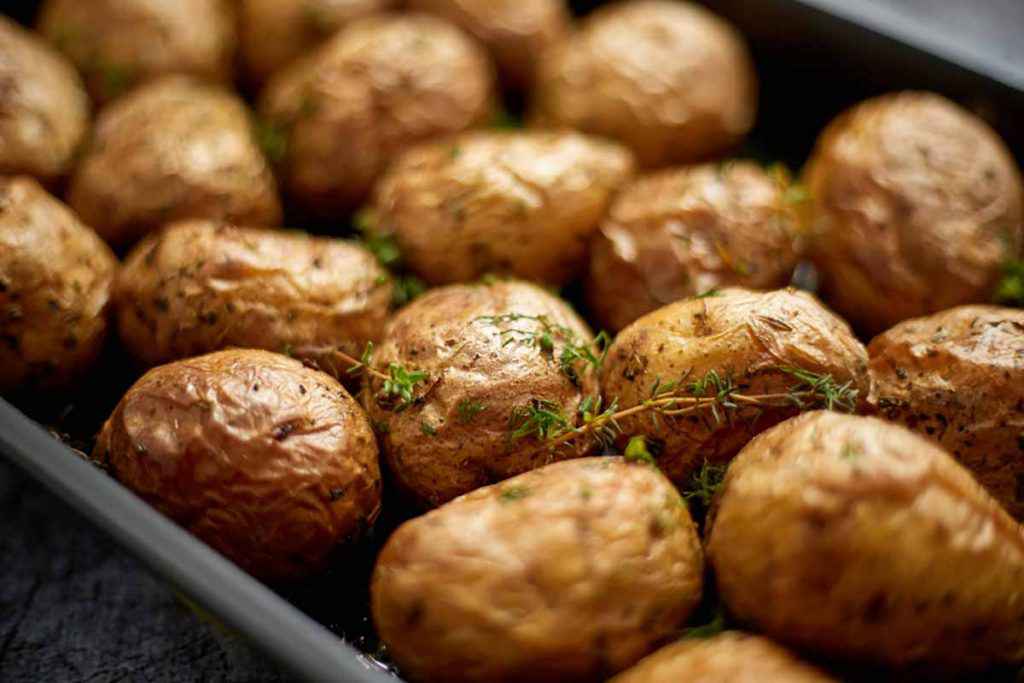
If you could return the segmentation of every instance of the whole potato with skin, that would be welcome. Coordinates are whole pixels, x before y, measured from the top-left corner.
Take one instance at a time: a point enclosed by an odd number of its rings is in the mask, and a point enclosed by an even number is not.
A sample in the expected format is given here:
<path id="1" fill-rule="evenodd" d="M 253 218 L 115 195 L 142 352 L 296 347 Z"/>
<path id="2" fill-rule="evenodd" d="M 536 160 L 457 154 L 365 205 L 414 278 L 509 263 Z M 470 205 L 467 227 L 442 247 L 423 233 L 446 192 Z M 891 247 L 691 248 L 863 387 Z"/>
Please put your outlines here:
<path id="1" fill-rule="evenodd" d="M 122 484 L 259 579 L 275 581 L 299 579 L 324 569 L 331 552 L 344 541 L 358 536 L 374 521 L 379 511 L 381 486 L 376 444 L 365 414 L 335 379 L 284 356 L 258 350 L 227 350 L 152 368 L 128 391 L 104 425 L 93 454 Z"/>
<path id="2" fill-rule="evenodd" d="M 432 285 L 470 281 L 488 273 L 501 273 L 558 286 L 566 283 L 583 268 L 588 238 L 597 227 L 616 189 L 632 174 L 633 161 L 626 148 L 571 132 L 482 132 L 465 134 L 452 140 L 415 147 L 401 156 L 379 182 L 374 196 L 380 231 L 394 234 L 407 266 Z"/>
<path id="3" fill-rule="evenodd" d="M 231 226 L 208 221 L 193 221 L 174 224 L 140 242 L 127 257 L 118 277 L 115 296 L 119 330 L 124 347 L 148 366 L 232 346 L 260 348 L 306 357 L 336 347 L 358 357 L 367 342 L 380 338 L 388 316 L 392 289 L 390 278 L 371 253 L 359 245 L 337 239 L 312 237 L 301 233 Z"/>
<path id="4" fill-rule="evenodd" d="M 372 358 L 375 366 L 387 370 L 393 363 L 411 372 L 424 372 L 424 380 L 414 386 L 411 405 L 397 405 L 382 394 L 383 379 L 376 377 L 370 379 L 370 416 L 379 427 L 382 452 L 397 483 L 423 505 L 436 506 L 473 489 L 539 467 L 557 458 L 580 454 L 570 448 L 556 454 L 539 445 L 534 435 L 514 436 L 524 409 L 539 402 L 575 423 L 582 400 L 598 392 L 595 374 L 579 362 L 564 366 L 559 360 L 569 344 L 581 348 L 591 345 L 591 332 L 566 303 L 533 284 L 510 281 L 488 284 L 454 285 L 432 290 L 397 312 L 389 323 L 382 342 Z"/>
<path id="5" fill-rule="evenodd" d="M 781 174 L 773 176 L 754 163 L 741 161 L 718 165 L 702 165 L 665 170 L 638 179 L 619 194 L 592 243 L 586 285 L 587 306 L 606 329 L 617 330 L 665 304 L 729 285 L 771 290 L 788 284 L 799 257 L 802 226 L 797 204 L 789 198 L 790 184 Z"/>
<path id="6" fill-rule="evenodd" d="M 0 16 L 0 130 L 0 174 L 29 174 L 44 182 L 53 181 L 65 174 L 77 149 L 85 136 L 89 120 L 89 101 L 79 77 L 72 66 L 58 53 L 40 39 L 6 18 Z"/>
<path id="7" fill-rule="evenodd" d="M 887 420 L 898 422 L 941 443 L 1016 519 L 1024 519 L 1024 310 L 976 305 L 959 307 L 922 318 L 905 321 L 873 339 L 868 348 L 872 381 L 870 404 Z"/>
<path id="8" fill-rule="evenodd" d="M 683 486 L 703 461 L 726 463 L 759 432 L 806 409 L 822 405 L 824 396 L 807 396 L 808 384 L 793 372 L 831 378 L 832 387 L 847 387 L 836 408 L 850 410 L 868 393 L 867 353 L 845 322 L 831 313 L 809 294 L 789 288 L 765 293 L 728 287 L 714 295 L 680 301 L 651 312 L 620 332 L 609 350 L 600 377 L 605 401 L 616 401 L 619 409 L 633 408 L 671 386 L 692 402 L 701 398 L 713 404 L 683 414 L 655 416 L 644 412 L 621 420 L 623 438 L 642 435 L 653 448 L 660 468 L 675 482 Z M 754 403 L 733 400 L 732 395 L 775 397 Z M 800 404 L 787 397 L 794 392 L 806 393 Z M 717 406 L 712 399 L 731 386 Z M 725 404 L 725 399 L 737 403 L 733 408 Z"/>
<path id="9" fill-rule="evenodd" d="M 404 675 L 417 682 L 595 681 L 628 667 L 674 634 L 700 600 L 703 570 L 701 548 L 693 522 L 679 494 L 655 468 L 626 462 L 620 457 L 600 457 L 559 462 L 465 495 L 398 528 L 379 555 L 371 584 L 372 612 L 379 633 Z"/>
<path id="10" fill-rule="evenodd" d="M 256 144 L 244 104 L 236 96 L 183 77 L 169 77 L 139 88 L 106 108 L 99 114 L 93 139 L 74 174 L 69 190 L 69 204 L 111 244 L 126 245 L 165 223 L 192 218 L 220 219 L 251 225 L 279 225 L 281 209 L 272 172 Z"/>
<path id="11" fill-rule="evenodd" d="M 871 335 L 907 319 L 963 304 L 989 301 L 1000 278 L 1004 262 L 1019 255 L 1024 234 L 1023 184 L 1015 162 L 999 137 L 979 118 L 936 94 L 907 91 L 875 98 L 859 104 L 834 120 L 822 133 L 804 173 L 812 200 L 813 229 L 812 254 L 820 272 L 822 297 L 856 327 Z"/>
<path id="12" fill-rule="evenodd" d="M 730 466 L 712 514 L 707 550 L 723 601 L 733 615 L 779 641 L 835 658 L 899 668 L 933 668 L 947 676 L 1024 659 L 1024 530 L 940 447 L 900 426 L 871 418 L 816 411 L 785 422 L 752 441 Z"/>
<path id="13" fill-rule="evenodd" d="M 532 104 L 534 123 L 547 126 L 570 127 L 621 141 L 632 149 L 642 167 L 655 167 L 702 160 L 722 153 L 740 142 L 754 124 L 757 105 L 757 84 L 753 66 L 743 39 L 729 24 L 698 5 L 670 0 L 631 0 L 599 9 L 586 18 L 577 34 L 547 50 L 542 57 Z"/>
<path id="14" fill-rule="evenodd" d="M 279 168 L 283 183 L 295 201 L 313 213 L 330 214 L 351 209 L 366 199 L 375 180 L 394 156 L 411 145 L 456 133 L 487 120 L 493 110 L 494 72 L 482 47 L 454 26 L 432 16 L 386 14 L 355 20 L 316 51 L 275 75 L 261 96 L 260 112 L 284 141 Z"/>

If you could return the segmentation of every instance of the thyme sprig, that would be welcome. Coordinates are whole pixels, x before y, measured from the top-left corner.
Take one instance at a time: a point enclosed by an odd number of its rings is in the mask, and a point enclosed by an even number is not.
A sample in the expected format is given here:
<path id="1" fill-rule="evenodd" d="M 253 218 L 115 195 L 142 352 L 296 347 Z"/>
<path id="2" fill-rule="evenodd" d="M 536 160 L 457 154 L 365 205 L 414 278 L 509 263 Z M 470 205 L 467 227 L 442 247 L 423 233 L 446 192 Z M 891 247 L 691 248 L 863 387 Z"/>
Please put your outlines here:
<path id="1" fill-rule="evenodd" d="M 353 224 L 360 235 L 360 241 L 364 247 L 374 255 L 382 267 L 390 273 L 393 284 L 392 302 L 394 307 L 398 308 L 413 300 L 426 291 L 426 285 L 416 276 L 406 273 L 404 269 L 404 262 L 401 251 L 392 234 L 379 229 L 379 223 L 376 213 L 370 209 L 365 209 L 354 215 Z"/>
<path id="2" fill-rule="evenodd" d="M 400 364 L 392 362 L 383 371 L 373 365 L 372 360 L 374 348 L 372 342 L 368 342 L 359 360 L 339 349 L 331 349 L 331 355 L 348 365 L 348 374 L 370 376 L 382 381 L 382 386 L 375 396 L 378 403 L 390 406 L 394 411 L 399 412 L 414 402 L 415 398 L 414 392 L 417 385 L 426 382 L 428 376 L 425 371 L 411 370 Z"/>
<path id="3" fill-rule="evenodd" d="M 569 327 L 553 322 L 547 315 L 531 315 L 516 313 L 510 313 L 494 316 L 480 316 L 474 321 L 482 321 L 497 327 L 502 340 L 502 345 L 518 344 L 537 348 L 541 353 L 557 361 L 560 369 L 577 387 L 580 382 L 580 371 L 598 372 L 603 365 L 611 340 L 607 333 L 601 332 L 590 342 L 583 340 Z M 561 350 L 555 359 L 556 342 L 561 343 Z"/>

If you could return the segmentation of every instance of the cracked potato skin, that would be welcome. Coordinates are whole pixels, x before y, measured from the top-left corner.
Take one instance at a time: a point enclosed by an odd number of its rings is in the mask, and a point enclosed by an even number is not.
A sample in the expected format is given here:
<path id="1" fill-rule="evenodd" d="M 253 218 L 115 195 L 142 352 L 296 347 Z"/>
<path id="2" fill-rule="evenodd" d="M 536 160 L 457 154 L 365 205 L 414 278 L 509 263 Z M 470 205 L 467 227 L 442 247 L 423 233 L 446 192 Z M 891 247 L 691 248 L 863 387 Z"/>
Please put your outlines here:
<path id="1" fill-rule="evenodd" d="M 107 333 L 108 306 L 117 266 L 116 258 L 104 242 L 62 203 L 50 195 L 33 179 L 23 176 L 0 178 L 0 393 L 23 390 L 68 388 L 91 366 L 100 353 Z"/>
<path id="2" fill-rule="evenodd" d="M 360 407 L 335 379 L 284 356 L 260 350 L 226 350 L 153 368 L 131 387 L 102 428 L 92 457 L 107 466 L 112 475 L 146 501 L 256 577 L 270 581 L 298 580 L 322 570 L 335 547 L 358 536 L 373 523 L 380 509 L 381 483 L 374 433 Z"/>
<path id="3" fill-rule="evenodd" d="M 597 228 L 617 188 L 633 174 L 633 159 L 625 147 L 572 132 L 522 132 L 471 132 L 448 141 L 419 146 L 403 154 L 380 180 L 375 193 L 375 210 L 381 232 L 393 233 L 408 266 L 432 285 L 472 281 L 488 273 L 505 274 L 560 287 L 583 270 L 588 239 Z"/>
<path id="4" fill-rule="evenodd" d="M 874 418 L 815 411 L 787 421 L 753 440 L 731 463 L 712 514 L 706 547 L 724 603 L 735 618 L 784 643 L 835 659 L 898 668 L 941 671 L 947 676 L 1024 659 L 1024 531 L 975 480 L 938 445 L 902 427 Z"/>
<path id="5" fill-rule="evenodd" d="M 874 339 L 868 347 L 872 385 L 870 404 L 887 420 L 897 422 L 937 441 L 974 475 L 983 486 L 1018 520 L 1024 520 L 1024 310 L 977 305 L 958 307 L 926 317 L 904 321 Z"/>
<path id="6" fill-rule="evenodd" d="M 628 463 L 615 456 L 563 461 L 472 492 L 401 526 L 389 539 L 378 559 L 370 588 L 375 625 L 403 673 L 417 682 L 598 681 L 633 664 L 675 633 L 700 600 L 703 574 L 702 552 L 694 523 L 676 489 L 653 467 Z"/>

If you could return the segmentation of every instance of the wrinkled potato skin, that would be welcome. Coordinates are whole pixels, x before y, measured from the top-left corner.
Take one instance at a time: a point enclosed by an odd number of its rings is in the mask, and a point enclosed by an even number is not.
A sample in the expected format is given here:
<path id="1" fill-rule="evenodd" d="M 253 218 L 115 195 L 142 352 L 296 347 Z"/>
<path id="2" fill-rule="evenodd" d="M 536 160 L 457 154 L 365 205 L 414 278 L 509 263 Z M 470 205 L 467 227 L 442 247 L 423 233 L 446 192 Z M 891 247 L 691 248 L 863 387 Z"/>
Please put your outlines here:
<path id="1" fill-rule="evenodd" d="M 798 260 L 802 227 L 798 207 L 785 199 L 788 185 L 782 178 L 774 178 L 752 162 L 731 162 L 723 166 L 705 165 L 672 169 L 642 177 L 621 191 L 592 243 L 586 289 L 588 308 L 606 330 L 616 331 L 661 306 L 723 286 L 740 286 L 755 289 L 773 289 L 787 285 Z"/>
<path id="2" fill-rule="evenodd" d="M 377 185 L 375 207 L 381 231 L 394 233 L 407 265 L 430 284 L 474 281 L 486 273 L 506 274 L 556 286 L 564 285 L 584 268 L 587 241 L 598 226 L 618 186 L 632 175 L 633 161 L 628 151 L 620 146 L 570 132 L 468 133 L 453 140 L 416 147 L 401 156 Z"/>
<path id="3" fill-rule="evenodd" d="M 274 581 L 300 579 L 323 569 L 332 550 L 341 542 L 356 537 L 374 521 L 380 508 L 380 474 L 373 432 L 360 407 L 334 379 L 284 356 L 257 350 L 228 350 L 172 363 L 148 371 L 125 395 L 103 427 L 92 457 L 105 464 L 116 478 L 149 503 L 259 579 Z"/>
<path id="4" fill-rule="evenodd" d="M 487 120 L 493 109 L 494 71 L 483 48 L 457 28 L 435 17 L 420 15 L 380 15 L 354 21 L 315 52 L 273 76 L 261 98 L 261 113 L 287 137 L 287 149 L 280 168 L 283 182 L 295 201 L 311 212 L 325 214 L 352 209 L 366 199 L 375 180 L 394 156 L 409 146 L 462 131 Z"/>
<path id="5" fill-rule="evenodd" d="M 89 101 L 77 72 L 66 60 L 40 39 L 0 15 L 0 80 L 2 97 L 0 111 L 0 174 L 29 174 L 44 182 L 51 182 L 65 174 L 77 149 L 85 136 L 89 121 Z"/>
<path id="6" fill-rule="evenodd" d="M 845 323 L 822 306 L 809 294 L 791 289 L 760 293 L 731 287 L 714 296 L 685 300 L 654 311 L 623 330 L 610 348 L 600 377 L 605 401 L 617 400 L 620 409 L 630 408 L 649 398 L 656 381 L 662 384 L 683 379 L 685 384 L 703 378 L 711 371 L 733 379 L 741 394 L 753 395 L 787 393 L 801 385 L 780 367 L 794 367 L 820 374 L 830 374 L 838 384 L 850 382 L 862 398 L 868 394 L 867 353 Z M 643 435 L 663 445 L 657 464 L 675 482 L 683 486 L 704 460 L 721 463 L 729 460 L 758 433 L 799 412 L 798 407 L 741 407 L 730 412 L 733 419 L 716 422 L 710 410 L 677 417 L 662 417 L 657 429 L 646 413 L 622 420 L 623 436 Z"/>
<path id="7" fill-rule="evenodd" d="M 938 446 L 900 426 L 874 419 L 815 411 L 783 423 L 749 444 L 730 466 L 714 511 L 706 550 L 716 572 L 720 596 L 734 616 L 777 640 L 831 657 L 894 667 L 934 668 L 946 675 L 1024 659 L 1024 528 L 1018 525 L 959 464 Z"/>
<path id="8" fill-rule="evenodd" d="M 224 0 L 47 0 L 42 6 L 38 30 L 68 56 L 82 74 L 90 95 L 99 103 L 107 102 L 131 87 L 168 74 L 187 74 L 200 79 L 227 84 L 232 80 L 234 56 L 237 41 L 232 10 Z"/>
<path id="9" fill-rule="evenodd" d="M 165 223 L 193 218 L 219 219 L 249 225 L 278 225 L 282 218 L 272 171 L 254 141 L 246 109 L 240 99 L 226 92 L 182 77 L 170 77 L 137 89 L 101 111 L 91 144 L 71 181 L 68 203 L 109 242 L 116 245 L 128 244 Z"/>
<path id="10" fill-rule="evenodd" d="M 702 590 L 702 553 L 695 527 L 678 493 L 655 468 L 625 463 L 620 457 L 602 457 L 559 462 L 473 492 L 401 526 L 388 541 L 378 559 L 371 586 L 372 610 L 377 629 L 404 674 L 419 682 L 481 683 L 522 681 L 547 682 L 595 681 L 628 667 L 673 634 L 697 604 Z"/>
<path id="11" fill-rule="evenodd" d="M 576 34 L 546 52 L 542 57 L 533 104 L 533 121 L 540 125 L 573 128 L 621 141 L 633 150 L 641 166 L 649 168 L 698 161 L 720 154 L 741 141 L 754 123 L 757 105 L 757 84 L 753 66 L 742 38 L 729 24 L 697 5 L 669 0 L 634 0 L 601 8 L 590 15 Z"/>
<path id="12" fill-rule="evenodd" d="M 664 647 L 613 679 L 608 683 L 830 683 L 836 680 L 799 660 L 783 648 L 764 637 L 732 631 L 728 631 L 706 639 L 684 639 Z"/>
<path id="13" fill-rule="evenodd" d="M 875 338 L 868 347 L 872 380 L 871 405 L 883 416 L 936 440 L 976 477 L 981 484 L 1018 520 L 1024 519 L 1024 311 L 993 306 L 963 306 L 922 318 L 907 320 Z"/>
<path id="14" fill-rule="evenodd" d="M 424 506 L 435 506 L 474 489 L 544 465 L 553 459 L 582 454 L 569 447 L 555 453 L 539 447 L 533 437 L 510 442 L 512 412 L 536 398 L 554 402 L 566 416 L 576 416 L 583 397 L 596 394 L 596 380 L 591 372 L 580 372 L 580 386 L 576 386 L 560 369 L 557 361 L 565 342 L 555 337 L 550 357 L 532 343 L 506 343 L 500 332 L 513 327 L 526 330 L 541 329 L 529 321 L 498 324 L 478 318 L 508 314 L 547 316 L 551 323 L 569 327 L 580 341 L 591 339 L 591 332 L 566 303 L 537 286 L 519 282 L 499 282 L 492 284 L 455 285 L 432 290 L 398 312 L 389 323 L 383 340 L 373 357 L 375 366 L 385 368 L 391 363 L 427 373 L 427 380 L 415 386 L 415 403 L 399 412 L 372 400 L 368 410 L 376 425 L 387 425 L 380 437 L 382 450 L 396 482 Z M 484 408 L 472 416 L 464 415 L 458 405 L 478 403 Z M 369 382 L 374 395 L 381 389 L 380 378 Z M 436 433 L 426 434 L 425 424 Z"/>
<path id="15" fill-rule="evenodd" d="M 206 221 L 193 221 L 173 225 L 142 240 L 128 256 L 118 278 L 115 297 L 121 340 L 129 351 L 148 366 L 233 346 L 265 349 L 304 357 L 321 349 L 338 348 L 358 357 L 367 342 L 380 338 L 388 316 L 392 286 L 386 272 L 369 252 L 354 243 L 290 232 L 232 226 Z"/>
<path id="16" fill-rule="evenodd" d="M 1004 261 L 1020 253 L 1024 228 L 1021 176 L 1008 150 L 998 136 L 980 119 L 942 97 L 928 93 L 907 92 L 879 97 L 857 105 L 834 120 L 820 137 L 804 174 L 812 199 L 813 231 L 812 254 L 820 272 L 822 297 L 857 328 L 873 335 L 903 320 L 963 304 L 988 301 L 1000 277 Z"/>
<path id="17" fill-rule="evenodd" d="M 109 248 L 62 203 L 48 194 L 30 177 L 0 178 L 0 391 L 64 388 L 72 384 L 97 359 L 106 336 L 108 303 L 118 261 Z"/>

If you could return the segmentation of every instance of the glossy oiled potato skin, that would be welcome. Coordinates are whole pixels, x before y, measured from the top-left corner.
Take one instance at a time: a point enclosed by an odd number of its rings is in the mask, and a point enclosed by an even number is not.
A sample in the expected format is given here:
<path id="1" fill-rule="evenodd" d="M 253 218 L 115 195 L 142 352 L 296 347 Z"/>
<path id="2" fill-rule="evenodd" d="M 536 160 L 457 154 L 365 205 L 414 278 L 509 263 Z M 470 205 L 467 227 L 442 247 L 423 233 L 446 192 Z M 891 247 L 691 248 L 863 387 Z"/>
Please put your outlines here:
<path id="1" fill-rule="evenodd" d="M 571 132 L 483 132 L 466 134 L 448 141 L 416 147 L 400 157 L 380 181 L 376 191 L 375 205 L 381 231 L 394 234 L 408 266 L 430 284 L 472 281 L 487 273 L 501 273 L 558 286 L 567 282 L 582 269 L 589 237 L 596 229 L 618 187 L 632 175 L 633 163 L 630 153 L 621 146 Z"/>
<path id="2" fill-rule="evenodd" d="M 65 174 L 73 156 L 84 136 L 89 122 L 89 102 L 78 74 L 68 62 L 40 39 L 0 15 L 0 81 L 3 85 L 3 115 L 0 119 L 0 174 L 29 174 L 44 182 L 51 181 Z"/>
<path id="3" fill-rule="evenodd" d="M 959 307 L 922 318 L 905 321 L 875 338 L 868 347 L 872 380 L 871 403 L 880 415 L 936 440 L 975 476 L 982 485 L 1018 519 L 1024 519 L 1024 310 L 978 305 Z"/>
<path id="4" fill-rule="evenodd" d="M 777 640 L 831 657 L 894 667 L 934 668 L 948 675 L 1024 659 L 1024 530 L 940 447 L 900 426 L 870 418 L 815 411 L 783 423 L 749 444 L 730 466 L 713 513 L 707 548 L 723 601 L 734 616 Z"/>
<path id="5" fill-rule="evenodd" d="M 93 138 L 71 181 L 68 203 L 110 243 L 120 245 L 129 243 L 167 222 L 195 218 L 221 219 L 251 225 L 277 225 L 282 216 L 272 172 L 254 141 L 247 112 L 241 100 L 227 92 L 184 77 L 168 77 L 142 87 L 108 106 L 99 116 Z"/>
<path id="6" fill-rule="evenodd" d="M 117 265 L 116 259 L 107 246 L 90 228 L 82 224 L 66 206 L 43 190 L 34 179 L 26 177 L 0 177 L 0 392 L 24 389 L 66 387 L 84 372 L 99 354 L 107 332 L 108 303 Z"/>
<path id="7" fill-rule="evenodd" d="M 465 130 L 487 119 L 491 115 L 494 73 L 484 49 L 458 28 L 432 16 L 387 14 L 355 20 L 312 54 L 303 58 L 273 77 L 261 96 L 261 113 L 282 135 L 287 145 L 280 166 L 283 182 L 293 199 L 312 212 L 329 213 L 353 208 L 366 198 L 375 179 L 393 157 L 408 146 Z"/>
<path id="8" fill-rule="evenodd" d="M 380 474 L 373 432 L 361 409 L 336 380 L 285 356 L 257 350 L 228 350 L 180 361 L 150 370 L 128 391 L 102 429 L 93 454 L 120 481 L 145 500 L 255 576 L 270 581 L 298 579 L 322 569 L 336 545 L 361 533 L 377 516 L 380 504 Z"/>
<path id="9" fill-rule="evenodd" d="M 119 331 L 124 346 L 139 360 L 151 365 L 233 346 L 259 348 L 302 356 L 337 347 L 357 357 L 368 342 L 380 338 L 388 315 L 392 286 L 386 272 L 368 251 L 354 243 L 279 230 L 240 227 L 208 221 L 192 221 L 174 224 L 140 242 L 128 256 L 118 278 L 115 295 Z"/>
<path id="10" fill-rule="evenodd" d="M 796 368 L 821 375 L 830 375 L 837 385 L 847 384 L 865 398 L 868 388 L 867 353 L 845 324 L 810 295 L 790 288 L 764 293 L 729 287 L 712 296 L 686 300 L 665 306 L 641 318 L 622 331 L 611 346 L 601 374 L 601 383 L 606 402 L 616 400 L 620 409 L 630 408 L 649 398 L 654 387 L 680 381 L 682 386 L 705 379 L 712 372 L 738 387 L 737 393 L 745 395 L 785 394 L 803 386 L 784 368 Z M 662 417 L 655 426 L 646 414 L 622 420 L 623 436 L 643 435 L 659 446 L 658 465 L 672 480 L 683 486 L 703 461 L 726 462 L 757 433 L 799 412 L 799 407 L 787 404 L 779 407 L 740 406 L 717 421 L 710 410 L 687 415 Z"/>
<path id="11" fill-rule="evenodd" d="M 596 10 L 573 36 L 544 53 L 533 98 L 533 117 L 539 125 L 566 126 L 619 140 L 633 149 L 642 167 L 656 167 L 700 160 L 722 153 L 740 141 L 753 125 L 757 104 L 756 76 L 743 40 L 731 26 L 698 5 L 670 0 L 631 0 Z"/>
<path id="12" fill-rule="evenodd" d="M 632 664 L 673 634 L 699 601 L 702 587 L 702 553 L 693 522 L 679 494 L 655 468 L 625 463 L 620 457 L 600 457 L 559 462 L 469 494 L 400 527 L 388 541 L 378 559 L 371 586 L 373 617 L 378 630 L 404 675 L 417 682 L 483 683 L 505 681 L 567 682 L 600 680 Z"/>
<path id="13" fill-rule="evenodd" d="M 780 175 L 773 176 L 754 163 L 743 161 L 676 168 L 644 176 L 622 190 L 592 243 L 586 289 L 588 308 L 607 330 L 618 330 L 661 306 L 723 286 L 735 285 L 756 289 L 774 289 L 788 284 L 798 259 L 802 229 L 798 204 L 788 198 L 789 183 Z"/>
<path id="14" fill-rule="evenodd" d="M 905 319 L 920 316 L 962 304 L 987 302 L 1001 275 L 1003 263 L 1019 254 L 1024 233 L 1021 175 L 1005 145 L 982 120 L 939 95 L 909 91 L 871 99 L 843 113 L 821 135 L 804 174 L 812 199 L 813 256 L 820 272 L 823 299 L 865 333 L 875 334 Z"/>

